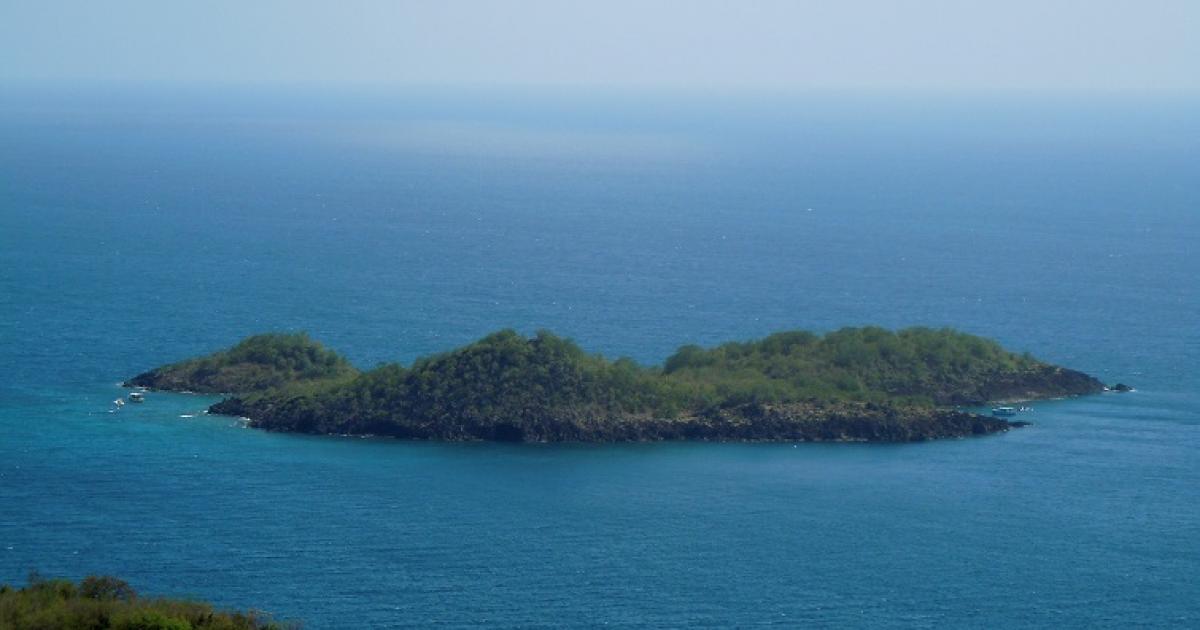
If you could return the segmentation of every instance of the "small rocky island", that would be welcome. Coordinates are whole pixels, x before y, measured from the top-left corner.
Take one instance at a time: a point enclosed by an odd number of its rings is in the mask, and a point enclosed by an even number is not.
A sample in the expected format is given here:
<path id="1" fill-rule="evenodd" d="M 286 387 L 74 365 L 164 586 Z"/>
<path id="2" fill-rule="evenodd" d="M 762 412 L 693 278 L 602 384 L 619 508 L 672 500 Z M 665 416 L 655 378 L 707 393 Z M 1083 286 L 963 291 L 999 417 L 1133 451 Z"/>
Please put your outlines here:
<path id="1" fill-rule="evenodd" d="M 992 402 L 1076 396 L 1104 391 L 1105 385 L 1091 376 L 1004 350 L 994 341 L 948 329 L 911 328 L 898 331 L 868 327 L 843 329 L 823 335 L 800 331 L 778 333 L 757 341 L 728 343 L 712 348 L 684 345 L 661 366 L 646 367 L 626 358 L 612 360 L 586 353 L 571 341 L 543 331 L 529 339 L 511 330 L 500 331 L 459 349 L 418 360 L 409 367 L 391 363 L 360 372 L 345 359 L 302 334 L 267 334 L 250 337 L 226 351 L 149 370 L 124 384 L 162 390 L 229 395 L 208 410 L 212 413 L 246 417 L 254 428 L 302 433 L 372 435 L 428 440 L 571 441 L 724 440 L 779 441 L 915 441 L 996 433 L 1023 424 L 961 410 Z"/>

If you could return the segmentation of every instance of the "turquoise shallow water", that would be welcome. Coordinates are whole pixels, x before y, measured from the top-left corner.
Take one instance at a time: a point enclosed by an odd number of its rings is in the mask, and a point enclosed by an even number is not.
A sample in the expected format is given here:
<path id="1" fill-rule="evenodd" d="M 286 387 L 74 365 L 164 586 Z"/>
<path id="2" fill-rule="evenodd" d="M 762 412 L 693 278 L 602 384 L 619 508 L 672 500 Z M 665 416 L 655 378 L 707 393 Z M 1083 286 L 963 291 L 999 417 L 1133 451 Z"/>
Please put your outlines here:
<path id="1" fill-rule="evenodd" d="M 802 102 L 772 109 L 753 104 L 462 96 L 285 99 L 248 93 L 222 100 L 189 94 L 78 95 L 48 90 L 0 98 L 0 581 L 21 581 L 31 568 L 50 575 L 119 574 L 146 592 L 193 595 L 231 606 L 257 606 L 323 629 L 351 617 L 363 628 L 488 623 L 500 626 L 753 626 L 1189 627 L 1198 623 L 1200 543 L 1200 299 L 1194 243 L 1200 242 L 1200 123 L 1193 108 L 1163 103 L 959 103 L 932 105 Z M 1036 404 L 1030 428 L 995 437 L 909 445 L 673 444 L 595 445 L 434 444 L 268 434 L 199 413 L 211 398 L 155 394 L 143 405 L 106 413 L 122 377 L 268 329 L 306 329 L 364 366 L 444 350 L 503 326 L 554 329 L 597 351 L 656 363 L 680 345 L 860 323 L 951 325 L 1139 389 L 1135 393 Z"/>

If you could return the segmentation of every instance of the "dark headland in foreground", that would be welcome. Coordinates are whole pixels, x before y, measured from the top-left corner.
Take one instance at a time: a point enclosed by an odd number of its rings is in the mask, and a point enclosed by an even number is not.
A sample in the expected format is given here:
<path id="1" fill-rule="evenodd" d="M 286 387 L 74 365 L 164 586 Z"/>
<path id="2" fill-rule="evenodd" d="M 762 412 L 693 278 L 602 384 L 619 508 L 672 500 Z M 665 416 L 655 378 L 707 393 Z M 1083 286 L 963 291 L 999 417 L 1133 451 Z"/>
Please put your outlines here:
<path id="1" fill-rule="evenodd" d="M 302 334 L 268 334 L 251 337 L 224 351 L 150 370 L 127 381 L 126 386 L 231 395 L 209 409 L 213 413 L 247 417 L 254 428 L 305 433 L 375 435 L 428 440 L 576 441 L 710 440 L 799 441 L 915 441 L 992 433 L 1023 425 L 959 409 L 993 402 L 1074 396 L 1104 391 L 1104 384 L 1091 376 L 1004 350 L 994 341 L 948 329 L 913 328 L 897 331 L 869 327 L 843 329 L 823 335 L 788 331 L 750 342 L 730 342 L 714 348 L 683 346 L 660 367 L 644 367 L 628 359 L 610 360 L 583 352 L 575 343 L 544 331 L 529 339 L 506 329 L 457 350 L 417 360 L 411 367 L 389 364 L 359 372 L 343 358 Z"/>

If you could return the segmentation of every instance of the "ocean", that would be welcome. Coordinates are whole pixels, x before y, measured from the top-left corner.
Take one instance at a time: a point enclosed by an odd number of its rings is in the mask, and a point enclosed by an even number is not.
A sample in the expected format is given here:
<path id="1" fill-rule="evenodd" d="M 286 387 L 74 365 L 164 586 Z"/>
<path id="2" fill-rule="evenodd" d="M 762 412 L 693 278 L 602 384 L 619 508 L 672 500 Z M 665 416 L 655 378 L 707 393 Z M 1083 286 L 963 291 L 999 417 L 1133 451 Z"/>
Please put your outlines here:
<path id="1" fill-rule="evenodd" d="M 145 593 L 203 598 L 221 606 L 262 609 L 312 628 L 494 625 L 498 627 L 1193 627 L 1200 623 L 1200 198 L 1200 108 L 1195 100 L 1116 96 L 752 95 L 435 90 L 411 92 L 25 85 L 0 93 L 0 582 L 23 583 L 30 570 L 61 578 L 114 573 Z M 682 443 L 581 445 L 445 444 L 266 433 L 201 413 L 215 398 L 151 393 L 144 404 L 109 413 L 121 380 L 148 368 L 219 349 L 257 332 L 304 330 L 364 368 L 452 349 L 501 328 L 554 330 L 593 352 L 658 364 L 682 344 L 751 339 L 785 329 L 827 330 L 863 325 L 953 327 L 1138 390 L 1035 404 L 1028 428 L 983 438 L 900 445 Z"/>

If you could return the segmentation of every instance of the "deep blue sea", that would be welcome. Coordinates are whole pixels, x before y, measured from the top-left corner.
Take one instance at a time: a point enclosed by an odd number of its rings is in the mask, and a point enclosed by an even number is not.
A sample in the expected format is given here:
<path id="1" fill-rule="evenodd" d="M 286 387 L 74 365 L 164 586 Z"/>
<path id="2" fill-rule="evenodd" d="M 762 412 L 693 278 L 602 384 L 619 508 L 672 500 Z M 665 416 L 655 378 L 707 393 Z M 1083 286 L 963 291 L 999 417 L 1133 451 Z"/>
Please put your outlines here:
<path id="1" fill-rule="evenodd" d="M 1200 606 L 1200 100 L 1158 98 L 993 96 L 612 94 L 456 91 L 322 93 L 318 91 L 27 85 L 0 91 L 0 582 L 21 583 L 32 569 L 49 576 L 120 575 L 144 593 L 201 597 L 223 606 L 264 609 L 312 628 L 494 625 L 498 627 L 1197 627 Z M 596 352 L 658 363 L 684 342 L 708 344 L 800 328 L 818 331 L 865 324 L 953 326 L 1112 381 L 1130 382 L 1138 391 L 1035 404 L 1029 428 L 993 437 L 905 445 L 715 444 L 550 445 L 448 444 L 271 434 L 200 413 L 214 398 L 152 393 L 145 404 L 108 414 L 119 380 L 153 366 L 221 348 L 257 331 L 304 330 L 365 367 L 451 349 L 500 328 L 551 329 Z"/>

